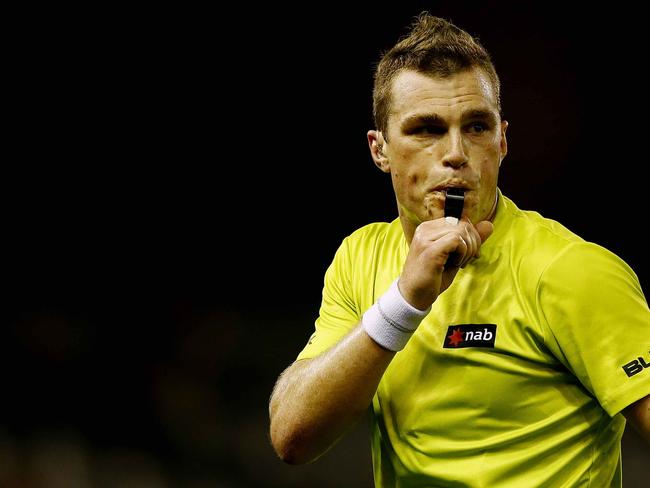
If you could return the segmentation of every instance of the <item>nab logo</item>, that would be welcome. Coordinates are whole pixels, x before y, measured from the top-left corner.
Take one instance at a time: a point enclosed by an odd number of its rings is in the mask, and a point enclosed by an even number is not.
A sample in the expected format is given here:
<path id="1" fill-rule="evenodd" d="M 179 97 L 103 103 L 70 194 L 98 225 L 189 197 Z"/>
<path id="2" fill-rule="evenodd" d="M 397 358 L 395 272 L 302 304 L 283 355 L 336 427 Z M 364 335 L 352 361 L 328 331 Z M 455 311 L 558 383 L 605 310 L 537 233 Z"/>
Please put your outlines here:
<path id="1" fill-rule="evenodd" d="M 641 372 L 646 368 L 650 368 L 650 364 L 646 363 L 642 356 L 622 366 L 623 371 L 624 370 L 628 377 L 631 377 Z"/>
<path id="2" fill-rule="evenodd" d="M 449 326 L 443 346 L 443 348 L 489 347 L 490 349 L 495 347 L 496 332 L 497 324 L 461 324 Z"/>

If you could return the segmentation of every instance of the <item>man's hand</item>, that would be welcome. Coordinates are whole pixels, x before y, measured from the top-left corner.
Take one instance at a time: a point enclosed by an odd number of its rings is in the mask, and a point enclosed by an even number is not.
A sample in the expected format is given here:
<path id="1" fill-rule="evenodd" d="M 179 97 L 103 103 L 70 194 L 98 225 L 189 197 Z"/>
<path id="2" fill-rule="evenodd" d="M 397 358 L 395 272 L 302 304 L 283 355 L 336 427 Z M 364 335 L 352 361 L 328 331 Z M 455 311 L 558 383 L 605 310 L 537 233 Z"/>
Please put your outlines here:
<path id="1" fill-rule="evenodd" d="M 414 234 L 402 273 L 399 282 L 399 289 L 405 300 L 413 306 L 421 310 L 426 310 L 437 298 L 440 294 L 450 286 L 459 269 L 465 266 L 473 259 L 479 256 L 479 248 L 492 233 L 493 227 L 492 222 L 486 221 L 479 222 L 475 227 L 466 217 L 455 225 L 446 222 L 444 218 L 424 222 L 418 226 Z"/>

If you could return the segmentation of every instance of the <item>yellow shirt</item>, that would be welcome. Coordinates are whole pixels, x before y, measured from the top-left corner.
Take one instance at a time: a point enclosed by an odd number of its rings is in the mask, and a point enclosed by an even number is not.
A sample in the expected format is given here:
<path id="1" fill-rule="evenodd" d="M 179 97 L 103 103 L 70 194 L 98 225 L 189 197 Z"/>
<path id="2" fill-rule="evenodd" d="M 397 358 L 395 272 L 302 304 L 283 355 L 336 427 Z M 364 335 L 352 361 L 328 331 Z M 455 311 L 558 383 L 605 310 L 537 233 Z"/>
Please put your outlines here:
<path id="1" fill-rule="evenodd" d="M 441 294 L 403 351 L 398 353 L 384 374 L 373 401 L 373 465 L 377 487 L 456 487 L 621 486 L 620 443 L 625 421 L 619 410 L 650 393 L 650 353 L 650 311 L 635 274 L 622 260 L 602 247 L 586 242 L 556 222 L 517 208 L 512 201 L 500 195 L 492 236 L 481 249 L 481 257 L 459 272 L 450 288 Z M 401 273 L 408 248 L 398 219 L 390 223 L 375 223 L 361 228 L 344 240 L 326 274 L 322 303 L 315 333 L 297 359 L 313 358 L 334 345 L 359 322 L 362 315 Z"/>

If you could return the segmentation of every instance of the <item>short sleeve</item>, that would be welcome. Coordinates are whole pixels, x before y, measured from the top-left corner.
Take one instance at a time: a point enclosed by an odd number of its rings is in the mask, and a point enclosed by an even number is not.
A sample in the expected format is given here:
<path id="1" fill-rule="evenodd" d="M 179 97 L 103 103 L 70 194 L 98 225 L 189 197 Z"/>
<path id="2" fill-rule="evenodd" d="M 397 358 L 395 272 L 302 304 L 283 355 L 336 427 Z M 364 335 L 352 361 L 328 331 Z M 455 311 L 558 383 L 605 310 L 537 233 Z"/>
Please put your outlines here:
<path id="1" fill-rule="evenodd" d="M 650 369 L 623 367 L 640 358 L 648 358 L 650 354 L 650 311 L 636 275 L 626 263 L 609 251 L 592 243 L 578 242 L 569 245 L 561 251 L 543 272 L 538 283 L 536 296 L 538 313 L 545 328 L 545 341 L 556 356 L 597 400 L 609 415 L 613 416 L 632 403 L 650 393 Z M 633 368 L 637 374 L 630 375 Z"/>
<path id="2" fill-rule="evenodd" d="M 315 323 L 315 331 L 310 338 L 308 343 L 298 356 L 297 360 L 312 358 L 317 356 L 337 343 L 358 324 L 361 318 L 361 313 L 353 298 L 353 292 L 351 280 L 353 260 L 350 255 L 349 238 L 346 238 L 338 249 L 332 262 L 325 274 L 321 305 L 318 318 Z"/>

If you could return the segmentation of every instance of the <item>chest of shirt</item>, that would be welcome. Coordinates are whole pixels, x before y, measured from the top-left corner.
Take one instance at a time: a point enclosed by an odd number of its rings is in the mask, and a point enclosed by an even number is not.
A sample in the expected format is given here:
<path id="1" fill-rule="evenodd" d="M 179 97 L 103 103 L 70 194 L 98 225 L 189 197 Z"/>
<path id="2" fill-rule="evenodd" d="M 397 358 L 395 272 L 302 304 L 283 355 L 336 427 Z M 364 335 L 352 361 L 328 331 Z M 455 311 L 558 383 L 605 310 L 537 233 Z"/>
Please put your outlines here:
<path id="1" fill-rule="evenodd" d="M 487 263 L 482 266 L 477 264 L 460 271 L 451 287 L 440 296 L 403 351 L 397 354 L 385 374 L 378 391 L 384 407 L 403 425 L 420 426 L 423 411 L 451 412 L 440 426 L 452 424 L 461 433 L 464 425 L 476 427 L 474 423 L 464 424 L 470 418 L 489 418 L 497 429 L 513 429 L 519 421 L 523 426 L 534 417 L 541 419 L 553 413 L 552 409 L 557 408 L 558 388 L 548 389 L 549 385 L 568 384 L 571 390 L 580 389 L 559 362 L 545 347 L 542 328 L 535 321 L 534 300 L 507 269 Z M 377 272 L 372 300 L 376 300 L 398 275 L 399 271 L 387 269 Z M 427 428 L 437 425 L 425 422 Z M 522 417 L 516 413 L 526 410 Z"/>

